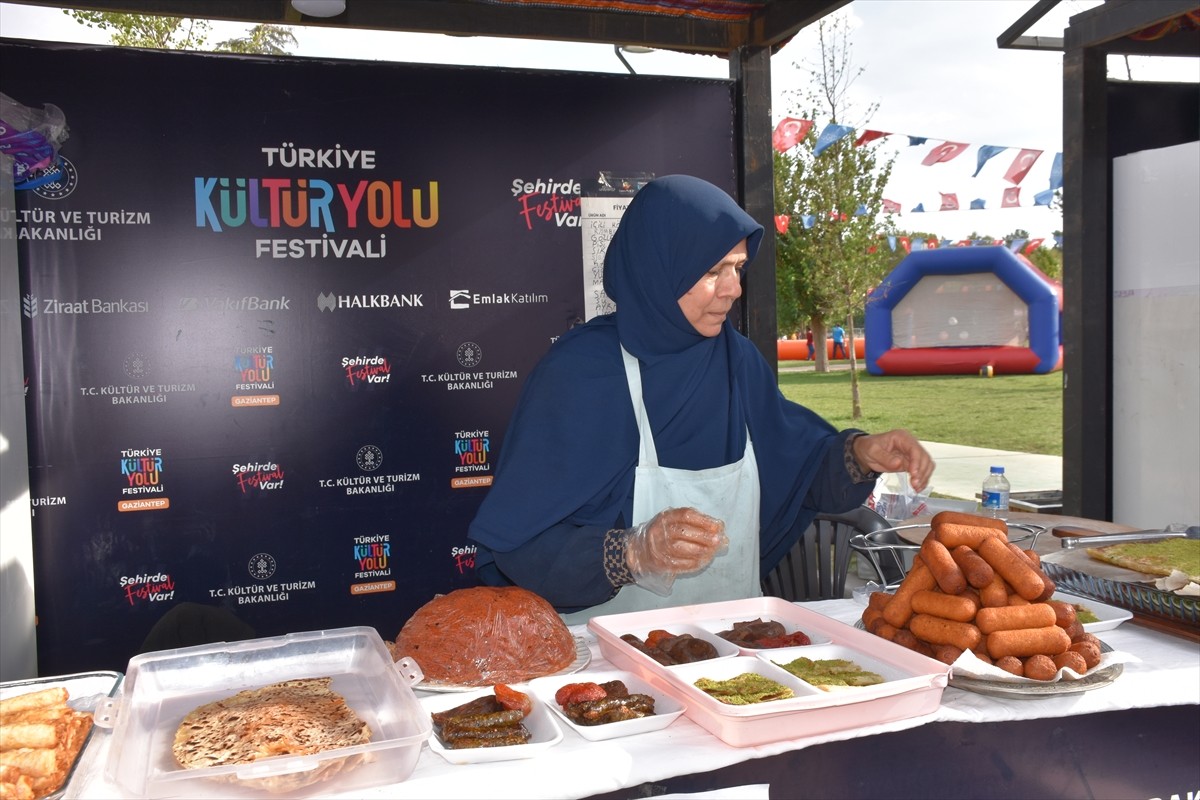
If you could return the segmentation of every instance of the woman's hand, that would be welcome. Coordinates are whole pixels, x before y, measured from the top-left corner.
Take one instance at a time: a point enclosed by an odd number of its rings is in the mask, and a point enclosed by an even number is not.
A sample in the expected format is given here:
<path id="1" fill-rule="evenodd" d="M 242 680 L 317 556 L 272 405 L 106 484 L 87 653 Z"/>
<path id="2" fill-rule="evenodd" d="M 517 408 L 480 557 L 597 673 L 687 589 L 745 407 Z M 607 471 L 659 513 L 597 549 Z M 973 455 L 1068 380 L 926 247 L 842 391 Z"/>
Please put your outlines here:
<path id="1" fill-rule="evenodd" d="M 917 492 L 924 491 L 935 467 L 933 459 L 916 438 L 908 430 L 896 429 L 882 434 L 869 434 L 855 438 L 852 443 L 853 452 L 859 465 L 864 471 L 885 472 L 908 472 L 911 487 Z"/>

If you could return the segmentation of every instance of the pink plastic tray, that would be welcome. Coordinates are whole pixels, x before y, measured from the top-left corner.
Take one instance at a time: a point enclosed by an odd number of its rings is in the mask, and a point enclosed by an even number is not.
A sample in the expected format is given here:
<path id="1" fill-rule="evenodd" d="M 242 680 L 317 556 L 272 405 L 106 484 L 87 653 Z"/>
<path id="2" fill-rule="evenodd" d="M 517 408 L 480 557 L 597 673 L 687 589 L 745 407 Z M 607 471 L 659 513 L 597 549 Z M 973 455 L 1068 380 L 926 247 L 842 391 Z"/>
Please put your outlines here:
<path id="1" fill-rule="evenodd" d="M 587 625 L 597 638 L 601 653 L 614 665 L 628 669 L 684 703 L 686 716 L 731 746 L 742 747 L 823 734 L 925 715 L 936 711 L 949 678 L 949 666 L 779 598 L 764 597 L 594 617 Z M 724 706 L 691 685 L 704 661 L 685 669 L 663 667 L 619 639 L 622 634 L 653 628 L 671 629 L 672 624 L 707 627 L 715 620 L 747 620 L 759 617 L 778 620 L 790 630 L 797 628 L 824 638 L 849 656 L 861 652 L 864 665 L 877 664 L 887 667 L 884 684 L 834 692 L 797 693 L 797 697 L 750 706 Z M 751 665 L 749 657 L 711 661 L 715 680 L 734 676 L 741 661 Z M 768 663 L 763 668 L 755 665 L 752 671 L 788 673 Z M 824 647 L 813 647 L 813 658 L 827 658 Z M 805 647 L 788 649 L 789 659 L 803 653 Z M 770 658 L 770 650 L 763 650 L 757 658 Z"/>

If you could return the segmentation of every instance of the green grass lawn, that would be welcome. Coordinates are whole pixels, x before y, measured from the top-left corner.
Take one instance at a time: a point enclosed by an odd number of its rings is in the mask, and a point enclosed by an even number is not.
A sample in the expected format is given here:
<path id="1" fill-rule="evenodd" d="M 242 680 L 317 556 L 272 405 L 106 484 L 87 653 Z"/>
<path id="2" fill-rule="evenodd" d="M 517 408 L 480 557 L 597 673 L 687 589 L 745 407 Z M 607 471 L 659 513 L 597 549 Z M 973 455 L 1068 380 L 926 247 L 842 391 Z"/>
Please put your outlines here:
<path id="1" fill-rule="evenodd" d="M 1000 375 L 989 379 L 974 375 L 904 376 L 871 376 L 861 369 L 858 374 L 863 417 L 853 420 L 850 371 L 824 373 L 804 372 L 781 372 L 778 378 L 783 395 L 815 411 L 839 429 L 853 427 L 875 433 L 899 427 L 907 428 L 922 440 L 1041 454 L 1062 456 L 1062 372 L 1039 375 Z"/>

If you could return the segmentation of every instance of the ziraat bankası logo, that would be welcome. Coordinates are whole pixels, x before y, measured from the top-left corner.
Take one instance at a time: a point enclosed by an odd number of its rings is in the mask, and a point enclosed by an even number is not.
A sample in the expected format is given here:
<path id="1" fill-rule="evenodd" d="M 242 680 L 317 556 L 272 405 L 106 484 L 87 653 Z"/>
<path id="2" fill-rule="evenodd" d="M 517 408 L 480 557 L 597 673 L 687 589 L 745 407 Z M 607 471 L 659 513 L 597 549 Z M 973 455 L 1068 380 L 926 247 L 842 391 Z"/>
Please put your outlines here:
<path id="1" fill-rule="evenodd" d="M 259 147 L 263 174 L 258 176 L 194 176 L 195 226 L 219 235 L 235 234 L 244 228 L 254 237 L 253 254 L 259 259 L 301 259 L 374 260 L 387 258 L 388 236 L 411 235 L 438 226 L 440 215 L 440 184 L 438 180 L 398 176 L 381 169 L 380 154 L 374 149 L 287 142 Z"/>

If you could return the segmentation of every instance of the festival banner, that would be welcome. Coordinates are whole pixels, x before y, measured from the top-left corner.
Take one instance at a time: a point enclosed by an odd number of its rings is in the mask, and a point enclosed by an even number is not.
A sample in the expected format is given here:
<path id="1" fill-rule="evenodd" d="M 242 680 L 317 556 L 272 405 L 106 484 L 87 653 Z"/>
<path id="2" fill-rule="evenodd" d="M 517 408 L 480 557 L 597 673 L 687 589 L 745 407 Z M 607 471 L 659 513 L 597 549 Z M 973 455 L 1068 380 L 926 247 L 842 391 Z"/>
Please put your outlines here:
<path id="1" fill-rule="evenodd" d="M 392 639 L 412 612 L 436 594 L 477 583 L 467 526 L 491 483 L 511 410 L 528 372 L 556 338 L 585 318 L 580 217 L 581 185 L 605 171 L 694 174 L 737 193 L 732 82 L 152 51 L 6 41 L 0 44 L 4 94 L 33 107 L 52 102 L 66 117 L 55 178 L 16 197 L 29 425 L 39 668 L 42 674 L 123 668 L 138 651 L 191 644 L 194 631 L 223 640 L 367 624 Z"/>

